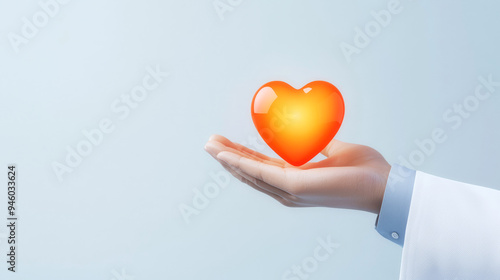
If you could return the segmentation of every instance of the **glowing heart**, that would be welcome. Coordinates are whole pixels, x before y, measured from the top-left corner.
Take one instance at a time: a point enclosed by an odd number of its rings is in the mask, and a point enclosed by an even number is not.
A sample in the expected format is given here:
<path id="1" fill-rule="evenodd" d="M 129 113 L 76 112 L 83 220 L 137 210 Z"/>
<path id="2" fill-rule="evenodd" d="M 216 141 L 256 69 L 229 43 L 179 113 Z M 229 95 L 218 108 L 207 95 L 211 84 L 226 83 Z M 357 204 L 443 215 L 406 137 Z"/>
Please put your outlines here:
<path id="1" fill-rule="evenodd" d="M 289 163 L 295 166 L 303 165 L 314 157 L 324 149 L 337 133 L 343 120 L 345 108 L 342 96 L 338 89 L 330 83 L 322 81 L 311 82 L 302 88 L 297 90 L 286 83 L 277 81 L 264 84 L 255 94 L 252 103 L 252 119 L 259 133 L 267 144 L 281 157 Z"/>

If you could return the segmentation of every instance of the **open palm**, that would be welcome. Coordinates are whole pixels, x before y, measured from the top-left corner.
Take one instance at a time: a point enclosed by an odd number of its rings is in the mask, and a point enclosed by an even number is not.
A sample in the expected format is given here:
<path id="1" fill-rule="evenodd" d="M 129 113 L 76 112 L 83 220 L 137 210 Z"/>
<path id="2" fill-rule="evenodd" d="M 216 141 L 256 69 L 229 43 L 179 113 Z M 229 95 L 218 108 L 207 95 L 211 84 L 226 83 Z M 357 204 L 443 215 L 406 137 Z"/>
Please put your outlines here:
<path id="1" fill-rule="evenodd" d="M 386 184 L 391 167 L 379 152 L 367 146 L 347 143 L 336 140 L 332 140 L 322 152 L 327 158 L 318 162 L 311 162 L 299 167 L 295 167 L 282 160 L 269 157 L 239 144 L 234 143 L 222 136 L 212 135 L 204 148 L 229 171 L 235 177 L 254 188 L 274 198 L 286 206 L 295 207 L 309 207 L 318 206 L 364 210 L 378 214 L 380 209 Z"/>

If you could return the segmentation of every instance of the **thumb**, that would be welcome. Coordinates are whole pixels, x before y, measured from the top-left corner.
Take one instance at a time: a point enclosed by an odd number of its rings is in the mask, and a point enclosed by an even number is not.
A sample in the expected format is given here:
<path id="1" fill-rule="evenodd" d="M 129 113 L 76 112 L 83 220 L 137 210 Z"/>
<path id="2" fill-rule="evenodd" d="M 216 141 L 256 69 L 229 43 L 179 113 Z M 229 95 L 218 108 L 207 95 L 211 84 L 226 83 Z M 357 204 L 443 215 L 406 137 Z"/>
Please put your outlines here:
<path id="1" fill-rule="evenodd" d="M 332 139 L 330 142 L 321 152 L 324 156 L 328 157 L 332 156 L 335 152 L 349 144 L 335 139 Z"/>

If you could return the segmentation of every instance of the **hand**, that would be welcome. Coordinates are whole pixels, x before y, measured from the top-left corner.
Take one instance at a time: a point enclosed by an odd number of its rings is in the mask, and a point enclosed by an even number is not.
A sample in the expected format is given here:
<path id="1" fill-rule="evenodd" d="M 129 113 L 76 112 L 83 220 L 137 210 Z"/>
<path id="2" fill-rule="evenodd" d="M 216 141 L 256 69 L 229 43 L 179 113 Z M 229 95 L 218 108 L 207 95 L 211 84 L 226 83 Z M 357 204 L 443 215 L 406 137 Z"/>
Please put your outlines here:
<path id="1" fill-rule="evenodd" d="M 254 188 L 274 198 L 286 206 L 295 207 L 312 207 L 317 206 L 363 210 L 378 214 L 380 209 L 388 177 L 391 167 L 380 153 L 370 147 L 342 142 L 337 140 L 332 140 L 322 152 L 327 158 L 318 162 L 311 162 L 299 167 L 295 167 L 280 159 L 271 158 L 218 135 L 212 135 L 204 148 L 217 160 L 235 177 Z"/>

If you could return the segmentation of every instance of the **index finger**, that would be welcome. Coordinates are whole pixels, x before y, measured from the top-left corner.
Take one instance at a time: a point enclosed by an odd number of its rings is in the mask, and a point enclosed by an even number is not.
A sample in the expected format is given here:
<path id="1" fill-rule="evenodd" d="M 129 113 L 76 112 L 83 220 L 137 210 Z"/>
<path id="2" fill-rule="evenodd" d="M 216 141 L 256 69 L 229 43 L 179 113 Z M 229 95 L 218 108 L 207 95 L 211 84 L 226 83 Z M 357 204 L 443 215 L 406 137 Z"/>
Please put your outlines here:
<path id="1" fill-rule="evenodd" d="M 270 157 L 247 147 L 238 143 L 230 141 L 230 140 L 223 136 L 219 135 L 212 135 L 209 139 L 209 141 L 216 141 L 228 147 L 230 147 L 252 155 L 260 158 L 263 160 L 269 161 L 282 165 L 282 166 L 287 164 L 282 160 Z"/>
<path id="2" fill-rule="evenodd" d="M 289 193 L 292 194 L 291 183 L 296 175 L 297 170 L 290 168 L 285 168 L 250 159 L 228 151 L 225 151 L 218 154 L 217 158 L 255 178 Z"/>

